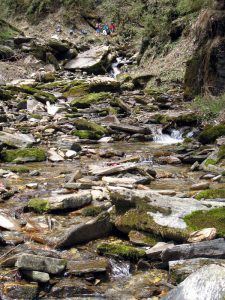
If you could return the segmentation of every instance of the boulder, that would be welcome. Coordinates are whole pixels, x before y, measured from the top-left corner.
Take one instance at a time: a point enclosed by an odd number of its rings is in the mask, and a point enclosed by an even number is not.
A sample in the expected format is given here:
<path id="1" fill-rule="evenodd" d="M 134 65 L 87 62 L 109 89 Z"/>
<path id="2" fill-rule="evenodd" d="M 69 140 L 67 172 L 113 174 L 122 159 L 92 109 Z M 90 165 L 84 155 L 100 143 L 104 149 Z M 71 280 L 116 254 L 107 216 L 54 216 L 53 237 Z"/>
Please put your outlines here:
<path id="1" fill-rule="evenodd" d="M 43 283 L 45 283 L 49 282 L 50 278 L 49 274 L 47 273 L 35 271 L 29 271 L 23 270 L 22 273 L 25 277 L 26 278 L 31 281 Z"/>
<path id="2" fill-rule="evenodd" d="M 146 255 L 148 259 L 155 260 L 161 259 L 160 258 L 161 253 L 167 249 L 170 249 L 174 247 L 174 243 L 168 243 L 160 242 L 158 243 L 154 246 L 148 250 L 146 251 Z"/>
<path id="3" fill-rule="evenodd" d="M 71 60 L 65 65 L 65 69 L 71 71 L 79 69 L 85 71 L 93 73 L 104 73 L 106 69 L 108 66 L 107 56 L 109 51 L 109 47 L 107 46 L 100 46 L 98 47 L 94 47 L 89 50 L 82 53 L 79 53 L 77 57 L 75 59 Z"/>
<path id="4" fill-rule="evenodd" d="M 90 221 L 89 222 L 73 226 L 68 232 L 66 232 L 56 245 L 56 248 L 60 248 L 69 247 L 79 244 L 91 241 L 96 239 L 101 238 L 106 236 L 111 232 L 112 226 L 110 222 L 110 217 L 109 213 L 105 212 L 103 212 L 98 216 Z"/>
<path id="5" fill-rule="evenodd" d="M 0 141 L 7 146 L 13 147 L 16 148 L 24 148 L 32 146 L 35 142 L 34 136 L 25 134 L 17 133 L 10 133 L 2 131 L 0 133 Z"/>
<path id="6" fill-rule="evenodd" d="M 10 47 L 6 46 L 0 45 L 0 60 L 11 59 L 15 56 L 15 53 Z"/>
<path id="7" fill-rule="evenodd" d="M 6 215 L 1 213 L 0 216 L 0 228 L 6 230 L 14 231 L 18 231 L 20 228 L 19 224 L 16 220 L 11 217 L 7 216 Z"/>
<path id="8" fill-rule="evenodd" d="M 15 282 L 9 282 L 10 281 L 3 283 L 3 285 L 1 287 L 2 294 L 0 295 L 1 299 L 21 299 L 32 300 L 37 298 L 38 292 L 38 284 L 36 283 Z"/>
<path id="9" fill-rule="evenodd" d="M 189 276 L 180 284 L 174 289 L 170 292 L 166 296 L 161 299 L 166 300 L 179 300 L 183 299 L 188 300 L 199 299 L 199 300 L 203 299 L 212 300 L 223 300 L 225 293 L 225 267 L 219 266 L 220 265 L 211 264 L 211 265 L 203 267 Z"/>
<path id="10" fill-rule="evenodd" d="M 64 260 L 50 257 L 46 257 L 35 255 L 25 253 L 21 255 L 18 259 L 15 266 L 22 270 L 31 271 L 38 271 L 55 275 L 60 274 L 65 270 L 67 262 Z"/>
<path id="11" fill-rule="evenodd" d="M 195 272 L 199 269 L 206 265 L 214 264 L 219 265 L 225 267 L 225 260 L 223 259 L 200 258 L 195 258 L 195 259 L 172 261 L 169 262 L 169 270 L 171 277 L 175 283 L 179 283 L 183 281 L 185 279 L 191 274 Z"/>
<path id="12" fill-rule="evenodd" d="M 203 241 L 212 240 L 216 237 L 217 233 L 217 232 L 216 228 L 204 228 L 206 229 L 199 230 L 192 233 L 191 234 L 188 240 L 188 242 L 192 243 L 199 242 Z"/>

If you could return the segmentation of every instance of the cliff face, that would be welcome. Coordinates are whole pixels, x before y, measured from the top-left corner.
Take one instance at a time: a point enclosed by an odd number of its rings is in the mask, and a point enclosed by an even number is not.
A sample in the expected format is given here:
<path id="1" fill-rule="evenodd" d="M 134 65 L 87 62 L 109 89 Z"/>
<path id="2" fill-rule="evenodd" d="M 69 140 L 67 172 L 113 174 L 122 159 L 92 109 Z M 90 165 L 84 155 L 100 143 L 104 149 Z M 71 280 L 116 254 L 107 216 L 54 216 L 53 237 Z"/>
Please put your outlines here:
<path id="1" fill-rule="evenodd" d="M 204 94 L 221 95 L 225 90 L 225 0 L 218 0 L 213 2 L 212 8 L 208 10 L 199 18 L 196 33 L 197 48 L 191 60 L 187 64 L 185 79 L 185 96 L 189 98 L 201 93 Z"/>

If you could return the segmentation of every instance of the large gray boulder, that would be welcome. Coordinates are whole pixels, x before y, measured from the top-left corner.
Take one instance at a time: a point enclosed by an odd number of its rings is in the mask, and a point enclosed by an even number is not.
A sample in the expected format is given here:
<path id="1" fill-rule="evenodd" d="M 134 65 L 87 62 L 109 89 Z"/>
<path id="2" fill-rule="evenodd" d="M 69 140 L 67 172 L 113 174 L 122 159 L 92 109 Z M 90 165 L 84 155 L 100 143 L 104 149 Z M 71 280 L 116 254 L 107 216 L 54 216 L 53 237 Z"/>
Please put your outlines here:
<path id="1" fill-rule="evenodd" d="M 77 57 L 76 58 L 71 60 L 65 65 L 65 69 L 70 71 L 77 70 L 81 70 L 89 72 L 98 73 L 105 73 L 105 70 L 108 66 L 108 58 L 107 58 L 109 51 L 109 47 L 107 46 L 100 46 L 98 47 L 94 47 L 89 50 L 82 53 L 79 53 Z"/>
<path id="2" fill-rule="evenodd" d="M 60 248 L 71 247 L 78 244 L 89 242 L 89 241 L 104 237 L 108 235 L 111 231 L 112 227 L 110 220 L 110 216 L 108 212 L 104 212 L 99 215 L 99 216 L 92 220 L 88 222 L 73 226 L 69 231 L 65 233 L 61 240 L 57 243 L 56 248 Z"/>
<path id="3" fill-rule="evenodd" d="M 163 298 L 163 300 L 223 300 L 225 293 L 225 267 L 219 266 L 220 265 L 211 264 L 211 265 L 203 267 L 196 272 L 192 274 L 188 277 L 179 285 Z"/>

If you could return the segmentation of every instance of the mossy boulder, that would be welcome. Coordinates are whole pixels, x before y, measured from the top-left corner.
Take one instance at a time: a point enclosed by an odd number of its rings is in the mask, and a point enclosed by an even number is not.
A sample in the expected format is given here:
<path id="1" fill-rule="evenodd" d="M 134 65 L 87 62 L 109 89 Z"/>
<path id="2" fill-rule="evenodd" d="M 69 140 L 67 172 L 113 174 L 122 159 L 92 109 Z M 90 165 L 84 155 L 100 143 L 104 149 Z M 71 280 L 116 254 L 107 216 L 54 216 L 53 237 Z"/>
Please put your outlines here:
<path id="1" fill-rule="evenodd" d="M 190 230 L 195 231 L 206 228 L 216 228 L 219 237 L 224 237 L 225 233 L 225 207 L 221 208 L 216 208 L 211 210 L 205 211 L 198 211 L 194 212 L 189 215 L 185 216 L 184 219 Z"/>
<path id="2" fill-rule="evenodd" d="M 93 104 L 103 101 L 108 100 L 106 99 L 110 98 L 110 93 L 105 92 L 101 92 L 99 93 L 91 93 L 73 100 L 70 104 L 72 107 L 81 108 L 87 108 L 91 106 Z"/>
<path id="3" fill-rule="evenodd" d="M 130 231 L 135 230 L 147 232 L 164 239 L 170 240 L 181 241 L 186 241 L 189 235 L 189 234 L 188 230 L 183 229 L 179 229 L 160 225 L 155 222 L 152 216 L 148 215 L 146 211 L 142 210 L 135 209 L 131 209 L 124 214 L 116 217 L 115 221 L 115 225 L 117 229 L 125 233 L 129 233 Z"/>
<path id="4" fill-rule="evenodd" d="M 95 217 L 99 215 L 103 210 L 103 208 L 99 206 L 91 206 L 84 208 L 82 211 L 82 215 L 88 217 L 88 216 L 91 217 Z"/>
<path id="5" fill-rule="evenodd" d="M 199 141 L 203 144 L 207 144 L 214 143 L 216 140 L 218 138 L 224 135 L 225 135 L 225 125 L 223 124 L 219 124 L 221 125 L 211 126 L 206 128 L 200 133 L 199 137 Z"/>
<path id="6" fill-rule="evenodd" d="M 0 45 L 0 60 L 3 59 L 12 59 L 15 55 L 15 53 L 10 47 L 6 46 Z"/>
<path id="7" fill-rule="evenodd" d="M 224 198 L 225 200 L 225 189 L 209 189 L 211 190 L 207 190 L 199 192 L 195 197 L 197 200 L 206 199 L 211 199 Z"/>
<path id="8" fill-rule="evenodd" d="M 36 199 L 31 199 L 28 203 L 27 207 L 30 209 L 31 209 L 38 213 L 44 213 L 48 211 L 49 211 L 50 207 L 49 201 L 47 200 L 35 198 Z"/>
<path id="9" fill-rule="evenodd" d="M 74 124 L 77 129 L 77 130 L 72 133 L 77 136 L 78 136 L 83 139 L 100 139 L 103 135 L 107 134 L 107 129 L 106 129 L 100 125 L 92 121 L 89 121 L 85 119 L 76 119 L 74 122 Z"/>
<path id="10" fill-rule="evenodd" d="M 89 84 L 87 82 L 80 80 L 76 80 L 78 81 L 73 81 L 70 86 L 69 90 L 68 90 L 65 92 L 64 92 L 63 96 L 68 98 L 69 97 L 80 97 L 86 95 L 89 91 Z M 72 84 L 72 88 L 71 86 Z"/>
<path id="11" fill-rule="evenodd" d="M 31 172 L 29 171 L 31 170 L 27 167 L 23 166 L 9 166 L 8 168 L 7 166 L 7 170 L 11 171 L 12 172 L 22 174 Z"/>
<path id="12" fill-rule="evenodd" d="M 129 239 L 132 244 L 142 246 L 153 246 L 157 244 L 158 242 L 162 242 L 163 241 L 160 237 L 153 234 L 148 233 L 144 232 L 136 231 L 130 231 L 129 234 Z"/>
<path id="13" fill-rule="evenodd" d="M 1 159 L 5 162 L 12 162 L 21 163 L 33 161 L 39 162 L 47 160 L 46 159 L 46 151 L 40 148 L 27 148 L 27 149 L 7 150 L 2 151 L 1 154 Z"/>
<path id="14" fill-rule="evenodd" d="M 121 257 L 125 259 L 137 261 L 138 260 L 145 257 L 145 252 L 143 249 L 139 249 L 134 247 L 122 244 L 105 243 L 98 245 L 97 250 L 98 254 L 103 255 L 112 256 Z"/>

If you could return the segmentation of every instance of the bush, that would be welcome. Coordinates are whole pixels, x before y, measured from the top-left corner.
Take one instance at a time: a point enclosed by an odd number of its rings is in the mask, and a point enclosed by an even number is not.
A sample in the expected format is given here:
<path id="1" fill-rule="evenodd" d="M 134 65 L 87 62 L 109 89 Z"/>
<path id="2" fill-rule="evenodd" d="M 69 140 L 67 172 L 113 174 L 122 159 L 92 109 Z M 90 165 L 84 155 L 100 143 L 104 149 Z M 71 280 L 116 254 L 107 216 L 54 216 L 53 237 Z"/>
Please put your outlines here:
<path id="1" fill-rule="evenodd" d="M 196 12 L 200 10 L 208 4 L 209 4 L 209 0 L 179 0 L 177 6 L 177 8 L 180 13 L 185 15 L 186 14 Z"/>

